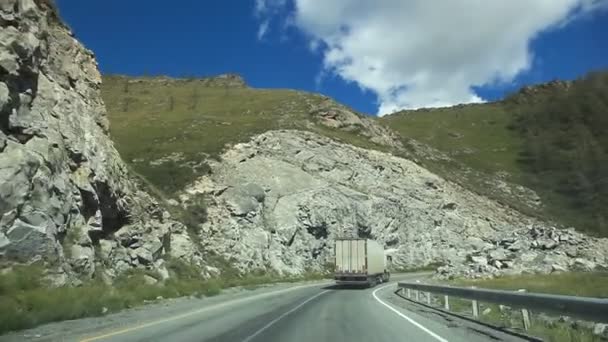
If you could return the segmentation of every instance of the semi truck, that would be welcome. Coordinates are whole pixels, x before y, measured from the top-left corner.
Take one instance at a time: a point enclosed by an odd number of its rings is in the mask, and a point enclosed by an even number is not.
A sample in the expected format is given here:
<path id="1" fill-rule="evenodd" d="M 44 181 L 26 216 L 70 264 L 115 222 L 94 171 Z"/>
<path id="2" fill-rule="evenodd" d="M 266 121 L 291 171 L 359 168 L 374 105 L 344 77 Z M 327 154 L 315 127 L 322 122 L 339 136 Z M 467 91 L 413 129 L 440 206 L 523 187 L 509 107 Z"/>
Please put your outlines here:
<path id="1" fill-rule="evenodd" d="M 385 256 L 384 248 L 377 242 L 369 239 L 343 238 L 335 240 L 335 274 L 334 278 L 337 285 L 351 285 L 374 286 L 379 283 L 386 282 L 390 279 L 389 265 L 390 265 L 390 256 Z"/>

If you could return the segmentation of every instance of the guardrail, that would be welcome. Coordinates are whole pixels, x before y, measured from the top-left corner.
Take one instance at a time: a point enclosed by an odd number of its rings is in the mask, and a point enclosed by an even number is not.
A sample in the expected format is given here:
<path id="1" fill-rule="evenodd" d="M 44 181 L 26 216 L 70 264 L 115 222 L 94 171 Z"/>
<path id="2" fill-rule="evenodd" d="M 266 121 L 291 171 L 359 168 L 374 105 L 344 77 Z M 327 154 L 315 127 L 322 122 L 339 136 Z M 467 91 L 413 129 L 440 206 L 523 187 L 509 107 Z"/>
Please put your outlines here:
<path id="1" fill-rule="evenodd" d="M 599 323 L 608 323 L 608 299 L 599 298 L 556 295 L 540 293 L 529 293 L 524 290 L 514 291 L 495 290 L 485 289 L 435 285 L 420 283 L 399 282 L 398 285 L 401 291 L 405 290 L 408 298 L 420 301 L 421 292 L 423 293 L 427 304 L 432 304 L 432 294 L 439 294 L 444 295 L 444 309 L 450 311 L 449 296 L 472 300 L 472 313 L 476 319 L 479 315 L 479 307 L 478 302 L 485 302 L 506 305 L 514 308 L 521 309 L 524 329 L 528 329 L 530 325 L 530 315 L 528 310 L 557 314 Z"/>

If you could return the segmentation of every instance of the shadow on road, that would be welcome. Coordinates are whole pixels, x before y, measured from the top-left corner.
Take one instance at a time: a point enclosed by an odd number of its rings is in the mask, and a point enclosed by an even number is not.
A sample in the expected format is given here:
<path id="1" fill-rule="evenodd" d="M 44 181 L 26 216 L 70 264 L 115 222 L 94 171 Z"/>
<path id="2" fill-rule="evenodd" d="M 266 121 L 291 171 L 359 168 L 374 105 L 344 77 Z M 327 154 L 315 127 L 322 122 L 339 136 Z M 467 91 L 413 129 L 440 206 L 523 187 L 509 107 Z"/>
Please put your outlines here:
<path id="1" fill-rule="evenodd" d="M 370 288 L 366 285 L 343 285 L 334 284 L 323 287 L 322 289 L 331 290 L 362 290 Z"/>

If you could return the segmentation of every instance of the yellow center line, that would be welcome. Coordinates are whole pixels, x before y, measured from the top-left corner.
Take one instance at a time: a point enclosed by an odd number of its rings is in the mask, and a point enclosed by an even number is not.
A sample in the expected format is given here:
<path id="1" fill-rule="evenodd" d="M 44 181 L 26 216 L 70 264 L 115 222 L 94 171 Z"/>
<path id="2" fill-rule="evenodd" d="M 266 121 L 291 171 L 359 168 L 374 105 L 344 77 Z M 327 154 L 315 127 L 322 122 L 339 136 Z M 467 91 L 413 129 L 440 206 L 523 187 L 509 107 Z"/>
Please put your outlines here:
<path id="1" fill-rule="evenodd" d="M 221 303 L 182 314 L 168 318 L 154 321 L 111 332 L 82 339 L 80 342 L 87 342 L 96 341 L 119 335 L 157 325 L 181 319 L 199 314 L 208 311 L 218 309 L 259 299 L 304 288 L 318 286 L 322 284 L 317 283 L 315 284 L 297 286 L 286 289 L 260 294 L 223 303 Z"/>

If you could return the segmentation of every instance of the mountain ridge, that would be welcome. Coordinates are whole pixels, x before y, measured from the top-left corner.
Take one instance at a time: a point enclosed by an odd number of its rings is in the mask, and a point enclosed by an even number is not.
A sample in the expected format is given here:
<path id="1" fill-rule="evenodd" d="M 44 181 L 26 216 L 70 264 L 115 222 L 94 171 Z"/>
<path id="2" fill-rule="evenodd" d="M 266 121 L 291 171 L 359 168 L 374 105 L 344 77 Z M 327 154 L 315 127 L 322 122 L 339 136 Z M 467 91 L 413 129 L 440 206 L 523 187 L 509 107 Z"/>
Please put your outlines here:
<path id="1" fill-rule="evenodd" d="M 480 179 L 499 179 L 532 189 L 540 196 L 543 206 L 540 211 L 522 202 L 504 199 L 527 213 L 558 221 L 564 226 L 574 226 L 596 235 L 608 235 L 606 220 L 591 198 L 596 195 L 598 203 L 604 203 L 608 197 L 603 185 L 593 187 L 584 184 L 602 183 L 601 170 L 608 162 L 605 157 L 608 150 L 608 145 L 599 132 L 607 127 L 606 118 L 608 91 L 608 72 L 592 72 L 574 81 L 555 81 L 526 87 L 500 101 L 483 104 L 475 104 L 417 111 L 405 111 L 386 116 L 379 120 L 396 131 L 403 137 L 410 137 L 449 155 L 459 165 L 437 165 L 427 159 L 430 168 L 446 177 L 466 177 L 467 170 L 478 171 Z M 593 151 L 578 153 L 579 164 L 588 166 L 584 169 L 568 164 L 566 160 L 575 156 L 570 152 L 577 146 L 589 145 L 593 146 Z M 476 180 L 469 177 L 464 181 L 477 191 L 499 200 L 501 196 L 494 196 L 482 185 L 477 185 Z M 571 183 L 574 178 L 576 183 L 568 187 L 571 195 L 566 194 L 559 183 Z M 568 196 L 589 197 L 572 203 Z"/>

